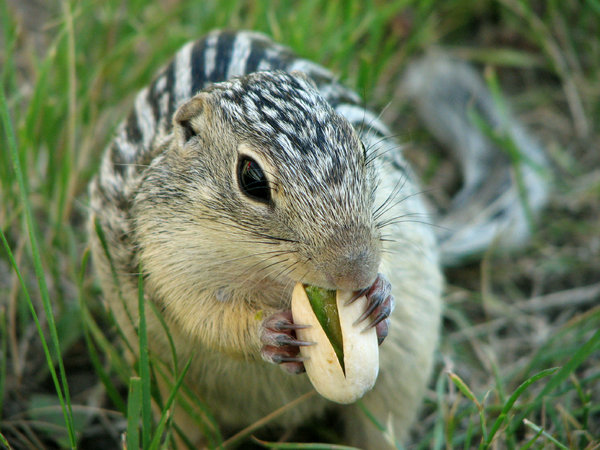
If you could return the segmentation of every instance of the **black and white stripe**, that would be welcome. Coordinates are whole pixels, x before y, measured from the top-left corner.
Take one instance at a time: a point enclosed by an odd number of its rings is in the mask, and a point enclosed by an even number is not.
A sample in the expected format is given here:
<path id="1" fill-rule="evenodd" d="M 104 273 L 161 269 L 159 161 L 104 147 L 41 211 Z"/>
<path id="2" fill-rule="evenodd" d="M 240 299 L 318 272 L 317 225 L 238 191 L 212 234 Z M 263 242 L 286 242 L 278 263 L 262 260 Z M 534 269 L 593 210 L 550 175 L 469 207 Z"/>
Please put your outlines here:
<path id="1" fill-rule="evenodd" d="M 360 97 L 355 93 L 341 85 L 327 69 L 310 61 L 296 57 L 290 49 L 271 41 L 268 37 L 256 32 L 215 31 L 195 42 L 188 43 L 179 50 L 171 63 L 162 69 L 154 81 L 137 95 L 132 112 L 121 126 L 113 143 L 107 152 L 110 163 L 104 162 L 100 181 L 111 185 L 128 184 L 126 178 L 139 176 L 139 170 L 127 170 L 127 165 L 135 165 L 146 159 L 158 139 L 170 133 L 172 116 L 177 108 L 194 95 L 213 84 L 259 71 L 282 70 L 286 72 L 299 71 L 305 73 L 314 80 L 322 97 L 353 125 L 358 128 L 368 122 L 371 133 L 386 135 L 388 131 L 375 115 L 362 107 Z M 282 141 L 298 144 L 298 127 L 294 124 L 286 122 L 286 116 L 279 114 L 282 105 L 262 97 L 261 116 L 265 121 L 263 125 L 264 131 L 281 132 L 286 136 L 277 138 Z M 290 101 L 302 102 L 291 97 Z"/>

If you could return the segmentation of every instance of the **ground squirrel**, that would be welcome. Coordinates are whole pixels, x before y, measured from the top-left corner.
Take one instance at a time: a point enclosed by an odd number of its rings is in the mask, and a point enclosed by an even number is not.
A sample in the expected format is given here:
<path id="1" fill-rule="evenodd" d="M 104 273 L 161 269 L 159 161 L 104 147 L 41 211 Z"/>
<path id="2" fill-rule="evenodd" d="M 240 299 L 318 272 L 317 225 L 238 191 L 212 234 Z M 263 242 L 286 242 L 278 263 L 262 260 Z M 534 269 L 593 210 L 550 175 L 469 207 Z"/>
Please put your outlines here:
<path id="1" fill-rule="evenodd" d="M 436 219 L 424 204 L 423 195 L 388 128 L 327 70 L 294 54 L 261 34 L 250 32 L 216 32 L 183 47 L 149 86 L 137 95 L 133 111 L 121 125 L 90 188 L 91 202 L 90 233 L 94 261 L 107 302 L 127 337 L 136 342 L 138 271 L 143 272 L 146 301 L 155 304 L 164 316 L 181 361 L 193 360 L 185 382 L 210 409 L 225 435 L 250 424 L 312 389 L 305 375 L 285 372 L 303 372 L 290 311 L 291 290 L 297 281 L 334 289 L 365 290 L 372 308 L 369 325 L 376 327 L 380 341 L 380 373 L 376 386 L 362 401 L 381 423 L 390 424 L 396 438 L 402 441 L 415 417 L 431 371 L 440 322 L 442 282 L 440 258 L 452 261 L 487 246 L 501 228 L 511 223 L 520 238 L 526 233 L 525 214 L 510 176 L 508 157 L 485 154 L 487 142 L 480 131 L 463 123 L 451 124 L 444 140 L 459 140 L 452 133 L 480 136 L 482 150 L 466 157 L 494 162 L 494 173 L 500 173 L 491 189 L 478 168 L 465 167 L 465 188 L 457 201 L 467 209 L 478 192 L 488 204 L 486 220 L 477 222 L 455 214 L 459 229 L 446 223 L 438 237 L 430 223 Z M 274 425 L 292 427 L 332 410 L 344 425 L 349 443 L 374 449 L 389 445 L 356 405 L 339 406 L 316 396 L 278 418 Z M 459 90 L 422 87 L 436 72 L 436 65 L 422 62 L 407 75 L 405 86 L 419 99 L 425 116 L 446 116 L 444 97 L 458 96 L 460 106 L 472 102 L 483 117 L 494 123 L 489 96 L 484 92 L 468 93 L 479 81 L 459 76 Z M 155 315 L 146 308 L 151 352 L 169 355 L 169 341 Z M 525 196 L 529 209 L 537 210 L 543 201 L 543 180 L 535 171 L 526 167 Z M 195 443 L 203 442 L 199 427 L 179 409 L 174 418 Z M 539 149 L 527 140 L 533 160 L 541 161 Z M 427 111 L 432 101 L 444 107 L 437 111 Z M 523 133 L 510 129 L 517 139 Z"/>

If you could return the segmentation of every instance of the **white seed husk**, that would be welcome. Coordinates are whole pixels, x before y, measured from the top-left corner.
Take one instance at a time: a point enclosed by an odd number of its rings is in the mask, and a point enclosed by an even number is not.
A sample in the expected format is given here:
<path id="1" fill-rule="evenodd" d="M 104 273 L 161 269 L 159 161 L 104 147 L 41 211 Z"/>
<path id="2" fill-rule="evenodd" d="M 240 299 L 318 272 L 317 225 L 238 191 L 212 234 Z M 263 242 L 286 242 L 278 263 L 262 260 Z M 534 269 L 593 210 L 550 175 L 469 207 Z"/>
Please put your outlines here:
<path id="1" fill-rule="evenodd" d="M 310 326 L 296 331 L 298 339 L 303 341 L 316 342 L 313 346 L 300 347 L 300 355 L 306 359 L 304 363 L 308 377 L 319 394 L 332 401 L 344 404 L 352 403 L 359 399 L 374 386 L 379 368 L 377 335 L 374 327 L 365 330 L 368 320 L 355 324 L 356 320 L 362 315 L 366 308 L 366 297 L 361 297 L 349 305 L 345 304 L 354 294 L 349 291 L 337 291 L 336 299 L 342 333 L 345 373 L 342 369 L 335 352 L 312 309 L 309 299 L 302 284 L 298 283 L 294 289 L 292 299 L 292 311 L 294 323 Z"/>

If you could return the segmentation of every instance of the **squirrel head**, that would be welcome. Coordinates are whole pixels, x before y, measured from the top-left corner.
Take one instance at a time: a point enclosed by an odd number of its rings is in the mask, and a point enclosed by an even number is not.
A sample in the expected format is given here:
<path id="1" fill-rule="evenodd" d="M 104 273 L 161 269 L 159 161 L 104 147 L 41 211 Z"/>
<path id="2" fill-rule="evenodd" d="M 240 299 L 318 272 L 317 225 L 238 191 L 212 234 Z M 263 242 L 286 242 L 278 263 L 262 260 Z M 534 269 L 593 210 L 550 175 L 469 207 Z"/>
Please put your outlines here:
<path id="1" fill-rule="evenodd" d="M 179 107 L 173 118 L 173 137 L 168 150 L 148 170 L 136 200 L 137 229 L 142 258 L 179 270 L 197 270 L 197 286 L 211 284 L 223 286 L 252 281 L 260 288 L 261 280 L 290 287 L 298 281 L 332 289 L 357 290 L 370 286 L 376 277 L 381 257 L 381 238 L 373 216 L 376 183 L 375 171 L 368 159 L 365 148 L 354 128 L 327 103 L 311 80 L 301 73 L 259 72 L 211 86 Z M 144 252 L 152 252 L 152 257 L 144 258 Z"/>

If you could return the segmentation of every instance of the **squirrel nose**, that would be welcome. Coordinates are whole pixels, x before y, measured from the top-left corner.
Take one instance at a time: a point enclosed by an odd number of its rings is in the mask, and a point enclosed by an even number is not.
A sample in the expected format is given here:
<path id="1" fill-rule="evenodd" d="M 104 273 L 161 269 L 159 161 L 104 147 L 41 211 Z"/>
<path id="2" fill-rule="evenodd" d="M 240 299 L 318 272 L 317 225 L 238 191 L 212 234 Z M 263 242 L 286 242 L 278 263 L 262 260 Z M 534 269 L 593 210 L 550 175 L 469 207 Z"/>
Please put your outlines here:
<path id="1" fill-rule="evenodd" d="M 355 291 L 370 287 L 376 279 L 381 258 L 380 241 L 370 226 L 353 224 L 348 226 L 332 227 L 327 238 L 314 254 L 313 260 L 317 274 L 332 288 L 343 290 Z"/>
<path id="2" fill-rule="evenodd" d="M 335 261 L 332 269 L 329 273 L 329 280 L 337 289 L 341 290 L 354 291 L 363 289 L 371 286 L 377 277 L 379 263 L 379 259 L 376 253 L 373 249 L 366 249 L 356 252 L 349 252 L 348 254 L 342 255 Z"/>

